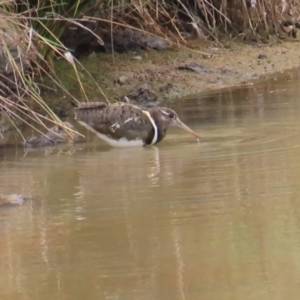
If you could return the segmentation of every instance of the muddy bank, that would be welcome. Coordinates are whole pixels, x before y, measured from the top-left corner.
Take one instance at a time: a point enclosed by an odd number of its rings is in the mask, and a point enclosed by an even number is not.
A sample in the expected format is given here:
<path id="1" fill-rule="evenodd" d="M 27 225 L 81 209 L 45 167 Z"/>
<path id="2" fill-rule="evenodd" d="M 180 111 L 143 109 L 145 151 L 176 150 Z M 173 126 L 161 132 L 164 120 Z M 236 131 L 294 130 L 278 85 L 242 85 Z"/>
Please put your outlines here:
<path id="1" fill-rule="evenodd" d="M 175 99 L 210 91 L 240 85 L 247 85 L 265 79 L 271 75 L 299 67 L 300 63 L 299 56 L 299 40 L 289 40 L 278 43 L 265 45 L 253 45 L 231 41 L 225 42 L 223 46 L 205 42 L 191 42 L 189 48 L 183 48 L 164 51 L 143 51 L 139 53 L 132 52 L 124 54 L 115 53 L 114 55 L 101 53 L 94 53 L 80 60 L 83 65 L 90 73 L 109 98 L 118 99 L 122 96 L 132 93 L 137 85 L 145 83 L 151 83 L 160 100 L 171 101 Z M 84 77 L 83 80 L 90 100 L 103 100 L 102 96 L 93 85 L 90 79 Z M 76 93 L 78 86 L 74 83 L 65 81 L 65 85 Z M 58 70 L 63 70 L 62 74 L 66 74 L 66 67 L 63 63 L 58 66 Z"/>

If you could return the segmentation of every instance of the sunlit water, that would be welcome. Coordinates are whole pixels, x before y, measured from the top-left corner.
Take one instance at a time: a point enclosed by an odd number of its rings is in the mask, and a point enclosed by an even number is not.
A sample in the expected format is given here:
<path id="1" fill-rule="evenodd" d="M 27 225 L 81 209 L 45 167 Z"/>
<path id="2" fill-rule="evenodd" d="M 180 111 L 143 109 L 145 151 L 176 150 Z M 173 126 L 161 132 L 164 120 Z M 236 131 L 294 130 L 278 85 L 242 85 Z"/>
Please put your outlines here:
<path id="1" fill-rule="evenodd" d="M 111 149 L 91 135 L 88 143 L 26 152 L 20 148 L 0 149 L 0 194 L 21 193 L 29 199 L 22 206 L 0 208 L 0 299 L 60 300 L 71 299 L 211 299 L 215 300 L 230 299 L 299 299 L 300 260 L 300 81 L 280 83 L 273 81 L 260 85 L 192 99 L 171 106 L 187 124 L 202 136 L 201 144 L 180 130 L 170 130 L 165 140 L 156 147 L 125 149 Z"/>

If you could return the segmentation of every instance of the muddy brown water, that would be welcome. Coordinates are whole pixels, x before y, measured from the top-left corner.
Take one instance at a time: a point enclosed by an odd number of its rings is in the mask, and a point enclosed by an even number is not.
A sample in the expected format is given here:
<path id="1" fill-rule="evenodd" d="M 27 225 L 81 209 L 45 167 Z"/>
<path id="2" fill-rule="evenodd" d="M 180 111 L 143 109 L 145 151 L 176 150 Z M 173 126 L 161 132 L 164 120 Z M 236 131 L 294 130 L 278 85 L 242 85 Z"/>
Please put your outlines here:
<path id="1" fill-rule="evenodd" d="M 26 152 L 19 148 L 2 148 L 0 152 L 0 193 L 20 193 L 31 198 L 24 205 L 0 209 L 0 299 L 47 299 L 191 299 L 299 299 L 300 254 L 300 81 L 278 82 L 274 80 L 251 87 L 237 89 L 190 99 L 172 106 L 186 123 L 202 135 L 202 142 L 198 143 L 180 130 L 170 130 L 166 140 L 156 147 L 124 149 L 111 149 L 89 135 L 88 142 L 72 147 L 63 146 Z"/>

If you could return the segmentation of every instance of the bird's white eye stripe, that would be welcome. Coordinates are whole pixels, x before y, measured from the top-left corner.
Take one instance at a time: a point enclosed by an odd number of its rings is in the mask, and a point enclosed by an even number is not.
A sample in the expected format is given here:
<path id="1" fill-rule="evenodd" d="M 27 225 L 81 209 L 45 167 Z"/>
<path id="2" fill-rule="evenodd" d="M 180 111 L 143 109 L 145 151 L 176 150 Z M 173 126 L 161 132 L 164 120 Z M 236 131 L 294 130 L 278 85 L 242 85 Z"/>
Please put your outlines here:
<path id="1" fill-rule="evenodd" d="M 161 109 L 161 113 L 166 115 L 167 116 L 169 117 L 167 118 L 176 119 L 177 117 L 177 115 L 174 111 L 170 110 L 165 110 Z"/>
<path id="2" fill-rule="evenodd" d="M 169 112 L 167 112 L 163 110 L 161 110 L 162 113 L 168 116 L 169 116 Z"/>

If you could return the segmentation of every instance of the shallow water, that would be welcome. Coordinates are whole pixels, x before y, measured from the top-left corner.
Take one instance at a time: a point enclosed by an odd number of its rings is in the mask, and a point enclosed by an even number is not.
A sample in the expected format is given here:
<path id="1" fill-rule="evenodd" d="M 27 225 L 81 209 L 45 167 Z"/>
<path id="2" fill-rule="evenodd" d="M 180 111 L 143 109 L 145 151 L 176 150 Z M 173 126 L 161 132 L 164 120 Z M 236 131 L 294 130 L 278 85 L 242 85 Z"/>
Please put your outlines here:
<path id="1" fill-rule="evenodd" d="M 111 149 L 91 135 L 88 143 L 26 152 L 19 148 L 0 149 L 0 194 L 21 193 L 29 199 L 21 206 L 0 208 L 0 299 L 20 299 L 189 299 L 299 299 L 300 259 L 300 86 L 297 81 L 283 82 L 270 81 L 259 85 L 191 99 L 172 106 L 189 126 L 202 135 L 200 144 L 180 130 L 170 130 L 165 140 L 156 147 L 124 149 Z"/>

